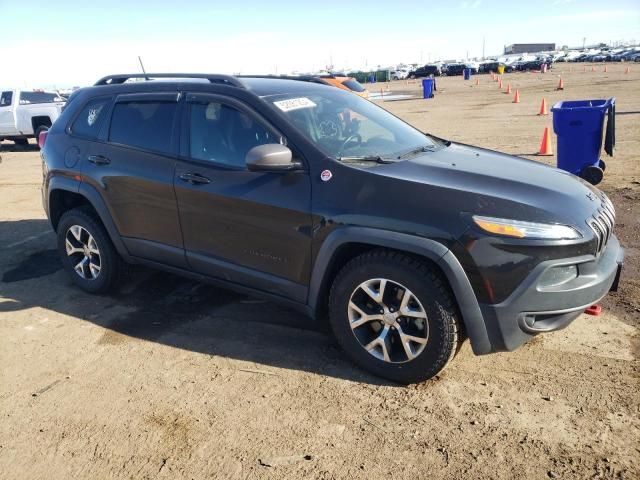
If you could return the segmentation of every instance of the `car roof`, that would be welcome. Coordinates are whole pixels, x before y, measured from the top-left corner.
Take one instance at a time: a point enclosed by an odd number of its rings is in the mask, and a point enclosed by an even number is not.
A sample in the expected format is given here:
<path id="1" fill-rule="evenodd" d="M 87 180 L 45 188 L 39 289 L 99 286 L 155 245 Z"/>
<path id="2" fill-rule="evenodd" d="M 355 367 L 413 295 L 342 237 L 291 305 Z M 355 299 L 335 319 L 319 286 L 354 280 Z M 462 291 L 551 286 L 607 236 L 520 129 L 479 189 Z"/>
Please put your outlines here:
<path id="1" fill-rule="evenodd" d="M 158 74 L 148 73 L 150 74 L 120 74 L 103 77 L 90 89 L 96 91 L 113 90 L 117 91 L 123 89 L 141 92 L 151 90 L 156 91 L 168 86 L 172 88 L 181 89 L 188 85 L 198 84 L 201 91 L 203 86 L 210 85 L 223 85 L 242 89 L 261 97 L 283 94 L 307 94 L 327 88 L 335 88 L 326 81 L 334 77 L 326 77 L 306 75 L 302 76 L 291 76 L 283 77 L 254 75 L 238 76 L 215 74 L 170 74 L 166 73 Z M 135 79 L 139 81 L 131 81 Z"/>
<path id="2" fill-rule="evenodd" d="M 242 77 L 242 81 L 246 84 L 249 90 L 261 97 L 280 94 L 299 94 L 310 93 L 318 91 L 324 91 L 325 88 L 334 88 L 333 86 L 323 83 L 317 83 L 309 81 L 298 80 L 290 78 L 285 79 L 281 78 L 249 77 Z"/>

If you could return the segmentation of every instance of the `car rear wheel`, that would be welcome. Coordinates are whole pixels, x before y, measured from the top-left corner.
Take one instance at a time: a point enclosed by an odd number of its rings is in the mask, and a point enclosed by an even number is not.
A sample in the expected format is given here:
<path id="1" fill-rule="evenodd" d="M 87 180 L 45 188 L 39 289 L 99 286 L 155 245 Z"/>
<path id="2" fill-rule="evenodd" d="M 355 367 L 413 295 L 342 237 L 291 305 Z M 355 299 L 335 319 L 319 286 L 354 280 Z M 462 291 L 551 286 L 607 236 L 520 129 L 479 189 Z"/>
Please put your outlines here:
<path id="1" fill-rule="evenodd" d="M 350 262 L 341 270 L 333 284 L 330 295 L 330 323 L 337 341 L 355 363 L 374 374 L 404 384 L 419 382 L 431 378 L 445 368 L 458 349 L 460 340 L 458 315 L 454 299 L 447 285 L 435 269 L 426 262 L 401 253 L 383 250 L 377 250 L 358 257 Z"/>
<path id="2" fill-rule="evenodd" d="M 66 212 L 60 219 L 57 230 L 58 249 L 61 257 L 64 269 L 69 273 L 73 282 L 83 290 L 93 293 L 104 293 L 109 291 L 118 281 L 124 268 L 124 263 L 112 243 L 105 229 L 99 220 L 87 208 L 78 208 Z"/>

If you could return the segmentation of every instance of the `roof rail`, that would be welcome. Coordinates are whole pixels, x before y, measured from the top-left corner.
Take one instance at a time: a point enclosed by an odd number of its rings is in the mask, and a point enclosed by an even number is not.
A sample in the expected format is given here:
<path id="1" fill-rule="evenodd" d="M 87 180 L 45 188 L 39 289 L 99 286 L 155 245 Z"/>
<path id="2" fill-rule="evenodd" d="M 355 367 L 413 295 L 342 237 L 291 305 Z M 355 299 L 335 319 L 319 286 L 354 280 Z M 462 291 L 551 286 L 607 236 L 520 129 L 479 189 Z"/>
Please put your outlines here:
<path id="1" fill-rule="evenodd" d="M 95 83 L 95 86 L 121 84 L 130 79 L 139 78 L 146 80 L 150 80 L 158 78 L 190 78 L 195 79 L 195 78 L 208 80 L 212 83 L 225 84 L 241 88 L 245 88 L 245 85 L 237 78 L 231 75 L 217 74 L 207 74 L 197 73 L 193 74 L 183 73 L 136 73 L 132 74 L 121 74 L 109 75 L 102 78 Z"/>

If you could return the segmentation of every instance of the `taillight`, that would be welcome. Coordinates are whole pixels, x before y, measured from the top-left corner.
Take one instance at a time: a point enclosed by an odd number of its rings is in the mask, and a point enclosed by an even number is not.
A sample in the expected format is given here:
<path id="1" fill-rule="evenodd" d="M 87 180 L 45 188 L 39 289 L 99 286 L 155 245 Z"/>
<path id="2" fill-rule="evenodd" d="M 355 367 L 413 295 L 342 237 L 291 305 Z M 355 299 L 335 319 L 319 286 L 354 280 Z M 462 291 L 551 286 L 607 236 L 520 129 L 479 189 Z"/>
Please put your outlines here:
<path id="1" fill-rule="evenodd" d="M 45 131 L 41 131 L 38 136 L 37 142 L 40 149 L 42 149 L 43 148 L 47 137 L 48 132 L 46 129 Z"/>

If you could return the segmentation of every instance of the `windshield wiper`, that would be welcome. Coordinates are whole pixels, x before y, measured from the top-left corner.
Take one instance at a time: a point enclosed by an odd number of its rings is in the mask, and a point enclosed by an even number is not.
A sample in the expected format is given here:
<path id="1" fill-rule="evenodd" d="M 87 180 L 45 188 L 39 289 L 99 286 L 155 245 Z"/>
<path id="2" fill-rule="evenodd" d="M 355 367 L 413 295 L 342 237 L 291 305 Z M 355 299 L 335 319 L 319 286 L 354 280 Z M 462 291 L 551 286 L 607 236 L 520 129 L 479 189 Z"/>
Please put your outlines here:
<path id="1" fill-rule="evenodd" d="M 337 161 L 354 161 L 369 162 L 373 162 L 381 164 L 388 164 L 394 162 L 391 160 L 385 159 L 380 156 L 371 155 L 369 156 L 347 156 L 337 157 Z"/>
<path id="2" fill-rule="evenodd" d="M 435 146 L 427 145 L 423 145 L 423 146 L 410 150 L 396 157 L 398 160 L 404 158 L 420 153 L 427 152 L 432 152 L 436 150 Z"/>

